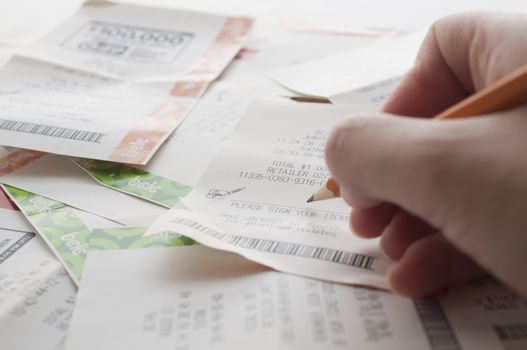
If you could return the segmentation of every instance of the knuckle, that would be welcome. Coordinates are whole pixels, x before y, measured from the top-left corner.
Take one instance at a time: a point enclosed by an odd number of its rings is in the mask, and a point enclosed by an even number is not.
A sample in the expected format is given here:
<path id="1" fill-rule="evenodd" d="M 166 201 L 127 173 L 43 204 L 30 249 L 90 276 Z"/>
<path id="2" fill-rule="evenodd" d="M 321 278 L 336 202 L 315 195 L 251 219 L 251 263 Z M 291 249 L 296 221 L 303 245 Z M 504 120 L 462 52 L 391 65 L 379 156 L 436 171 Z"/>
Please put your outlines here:
<path id="1" fill-rule="evenodd" d="M 325 155 L 327 160 L 330 161 L 336 157 L 345 148 L 348 141 L 348 125 L 344 123 L 340 123 L 335 127 L 333 129 L 329 135 L 326 145 L 325 150 Z"/>
<path id="2" fill-rule="evenodd" d="M 419 203 L 419 208 L 415 208 L 418 212 L 431 219 L 436 226 L 443 226 L 448 209 L 447 201 L 442 199 L 452 197 L 453 193 L 460 189 L 454 188 L 455 180 L 460 174 L 457 174 L 460 164 L 462 167 L 462 151 L 457 148 L 448 138 L 427 135 L 419 142 L 420 150 L 414 155 L 415 159 L 410 163 L 414 164 L 413 168 L 415 179 L 412 183 L 412 189 L 408 190 L 409 200 L 413 203 Z"/>
<path id="3" fill-rule="evenodd" d="M 456 29 L 466 26 L 470 22 L 479 20 L 488 16 L 488 14 L 484 12 L 472 11 L 466 12 L 461 12 L 448 15 L 442 17 L 434 21 L 431 27 L 433 31 L 434 30 L 440 31 Z"/>
<path id="4" fill-rule="evenodd" d="M 369 120 L 372 116 L 360 115 L 355 115 L 354 117 L 346 119 L 335 126 L 331 132 L 326 143 L 325 152 L 326 159 L 330 168 L 345 160 L 347 162 L 352 161 L 352 152 L 349 150 L 353 150 L 366 131 L 370 124 Z"/>

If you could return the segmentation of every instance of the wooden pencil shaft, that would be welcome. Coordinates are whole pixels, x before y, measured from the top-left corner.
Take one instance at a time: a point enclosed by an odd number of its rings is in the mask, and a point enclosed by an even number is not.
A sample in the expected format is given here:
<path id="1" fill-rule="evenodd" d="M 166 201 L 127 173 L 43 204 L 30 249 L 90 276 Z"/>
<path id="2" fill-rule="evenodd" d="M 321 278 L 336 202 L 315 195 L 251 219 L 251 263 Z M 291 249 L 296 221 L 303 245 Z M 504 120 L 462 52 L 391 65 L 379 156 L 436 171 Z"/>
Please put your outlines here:
<path id="1" fill-rule="evenodd" d="M 434 119 L 448 119 L 468 117 L 491 113 L 508 109 L 519 105 L 523 103 L 527 102 L 527 65 L 520 68 L 502 79 L 497 81 L 486 88 L 474 94 L 437 115 Z"/>

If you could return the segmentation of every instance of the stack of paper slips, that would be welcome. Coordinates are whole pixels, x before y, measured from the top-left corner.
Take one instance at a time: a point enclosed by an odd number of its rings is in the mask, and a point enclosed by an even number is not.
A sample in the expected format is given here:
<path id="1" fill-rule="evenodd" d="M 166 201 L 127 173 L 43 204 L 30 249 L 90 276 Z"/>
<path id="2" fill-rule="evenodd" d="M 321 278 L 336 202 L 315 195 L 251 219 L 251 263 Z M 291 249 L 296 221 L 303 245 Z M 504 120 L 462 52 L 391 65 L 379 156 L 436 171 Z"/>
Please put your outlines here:
<path id="1" fill-rule="evenodd" d="M 324 160 L 324 146 L 332 126 L 354 113 L 376 111 L 412 64 L 424 33 L 396 36 L 397 31 L 350 28 L 335 32 L 334 28 L 287 25 L 269 18 L 254 19 L 92 0 L 83 4 L 63 22 L 28 46 L 10 47 L 0 71 L 0 300 L 0 338 L 7 349 L 179 349 L 385 349 L 518 349 L 527 346 L 527 302 L 489 278 L 451 291 L 437 298 L 411 300 L 390 293 L 385 275 L 390 263 L 379 251 L 377 240 L 360 240 L 349 233 L 349 208 L 341 199 L 307 204 L 306 199 L 330 176 Z"/>

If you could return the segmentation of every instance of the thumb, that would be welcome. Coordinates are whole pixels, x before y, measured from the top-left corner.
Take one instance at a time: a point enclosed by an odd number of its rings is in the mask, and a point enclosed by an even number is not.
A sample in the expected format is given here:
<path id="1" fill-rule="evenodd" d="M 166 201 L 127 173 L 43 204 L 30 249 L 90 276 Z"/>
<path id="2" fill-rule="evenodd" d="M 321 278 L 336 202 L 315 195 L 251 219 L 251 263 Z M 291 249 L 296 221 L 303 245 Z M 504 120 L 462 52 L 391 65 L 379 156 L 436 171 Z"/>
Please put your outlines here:
<path id="1" fill-rule="evenodd" d="M 464 128 L 459 126 L 467 121 L 439 121 L 402 117 L 395 118 L 391 115 L 379 114 L 378 115 L 354 116 L 341 123 L 332 131 L 326 146 L 326 159 L 329 169 L 341 188 L 342 197 L 351 205 L 358 208 L 369 208 L 384 202 L 392 203 L 419 217 L 423 218 L 436 227 L 440 227 L 442 215 L 442 202 L 446 202 L 445 194 L 449 191 L 449 169 L 456 160 L 460 151 L 458 143 L 462 139 L 466 139 Z"/>

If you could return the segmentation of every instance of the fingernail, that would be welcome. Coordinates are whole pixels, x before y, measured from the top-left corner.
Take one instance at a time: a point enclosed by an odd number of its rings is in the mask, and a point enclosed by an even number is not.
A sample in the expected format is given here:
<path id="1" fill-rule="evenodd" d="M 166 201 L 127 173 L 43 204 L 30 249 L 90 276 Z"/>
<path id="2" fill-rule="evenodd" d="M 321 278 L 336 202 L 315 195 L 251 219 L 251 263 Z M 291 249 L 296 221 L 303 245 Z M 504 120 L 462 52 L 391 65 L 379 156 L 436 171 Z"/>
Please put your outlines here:
<path id="1" fill-rule="evenodd" d="M 351 220 L 351 216 L 350 214 L 350 218 L 349 220 L 352 234 L 353 234 L 357 237 L 362 237 L 358 234 L 357 233 L 358 231 L 355 226 L 352 219 Z"/>
<path id="2" fill-rule="evenodd" d="M 379 241 L 379 250 L 381 254 L 382 254 L 384 258 L 386 258 L 389 262 L 393 263 L 397 260 L 395 260 L 388 255 L 382 246 L 382 245 Z"/>

